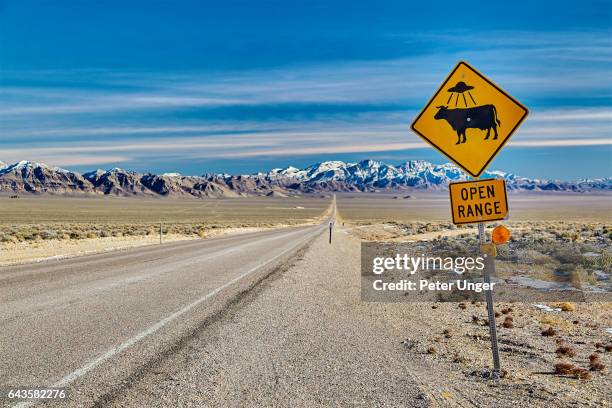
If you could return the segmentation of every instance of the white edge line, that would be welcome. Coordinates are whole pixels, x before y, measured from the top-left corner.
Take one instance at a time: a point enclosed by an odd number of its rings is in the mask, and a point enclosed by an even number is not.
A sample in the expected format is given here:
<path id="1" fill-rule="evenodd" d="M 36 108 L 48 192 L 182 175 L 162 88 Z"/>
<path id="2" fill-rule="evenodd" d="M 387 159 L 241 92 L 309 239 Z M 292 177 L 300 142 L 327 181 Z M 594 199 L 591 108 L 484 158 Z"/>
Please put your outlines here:
<path id="1" fill-rule="evenodd" d="M 169 323 L 217 294 L 235 283 L 243 279 L 259 269 L 274 261 L 282 256 L 298 247 L 317 233 L 313 233 L 308 235 L 306 239 L 300 241 L 295 245 L 285 250 L 266 261 L 252 268 L 193 302 L 185 306 L 181 309 L 170 315 L 119 345 L 108 350 L 103 354 L 67 375 L 60 380 L 48 388 L 60 388 L 68 385 L 95 368 L 105 361 L 122 352 L 143 339 L 159 330 Z M 19 408 L 27 408 L 40 401 L 25 401 L 16 404 L 12 407 Z M 319 227 L 316 232 L 323 228 Z"/>

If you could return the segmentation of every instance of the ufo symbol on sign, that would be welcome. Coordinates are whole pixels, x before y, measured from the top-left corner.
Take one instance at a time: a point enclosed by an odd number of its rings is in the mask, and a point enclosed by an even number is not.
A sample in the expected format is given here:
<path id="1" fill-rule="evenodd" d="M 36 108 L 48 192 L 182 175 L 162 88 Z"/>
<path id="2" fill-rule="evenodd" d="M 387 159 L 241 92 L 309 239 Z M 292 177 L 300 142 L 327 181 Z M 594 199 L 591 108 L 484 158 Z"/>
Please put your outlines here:
<path id="1" fill-rule="evenodd" d="M 474 89 L 474 87 L 466 84 L 465 82 L 461 81 L 454 86 L 448 89 L 448 92 L 462 93 L 472 89 Z"/>
<path id="2" fill-rule="evenodd" d="M 475 106 L 476 102 L 475 100 L 469 91 L 475 88 L 469 85 L 462 81 L 459 81 L 458 83 L 446 91 L 451 93 L 451 94 L 447 102 L 447 106 L 450 103 L 453 97 L 453 94 L 456 94 L 455 103 L 455 107 L 458 105 L 459 98 L 460 93 L 463 99 L 465 107 L 468 107 L 466 96 L 465 98 L 464 92 L 468 92 L 467 93 Z"/>

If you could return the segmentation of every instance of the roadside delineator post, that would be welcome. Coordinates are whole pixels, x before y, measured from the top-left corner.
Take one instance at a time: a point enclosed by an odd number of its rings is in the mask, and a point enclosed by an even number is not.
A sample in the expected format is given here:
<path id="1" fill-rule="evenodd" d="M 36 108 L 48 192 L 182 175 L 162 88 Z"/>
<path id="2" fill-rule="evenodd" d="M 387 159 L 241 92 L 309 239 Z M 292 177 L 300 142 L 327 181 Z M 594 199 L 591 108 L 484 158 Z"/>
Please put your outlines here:
<path id="1" fill-rule="evenodd" d="M 160 244 L 162 244 L 163 231 L 162 228 L 162 222 L 160 222 L 159 227 L 159 236 Z"/>
<path id="2" fill-rule="evenodd" d="M 333 222 L 330 222 L 329 225 L 329 244 L 333 243 L 332 242 L 332 230 Z"/>
<path id="3" fill-rule="evenodd" d="M 411 129 L 424 140 L 476 180 L 468 182 L 451 183 L 449 187 L 453 224 L 477 223 L 481 254 L 485 257 L 485 267 L 483 271 L 483 279 L 488 288 L 485 292 L 494 367 L 491 378 L 498 379 L 501 372 L 492 291 L 490 287 L 491 275 L 495 273 L 496 242 L 488 243 L 485 233 L 485 221 L 501 220 L 507 217 L 506 185 L 498 180 L 477 180 L 519 127 L 528 115 L 528 109 L 493 82 L 464 61 L 460 61 L 427 103 L 411 125 Z M 470 194 L 453 195 L 453 190 L 460 193 L 469 190 Z"/>

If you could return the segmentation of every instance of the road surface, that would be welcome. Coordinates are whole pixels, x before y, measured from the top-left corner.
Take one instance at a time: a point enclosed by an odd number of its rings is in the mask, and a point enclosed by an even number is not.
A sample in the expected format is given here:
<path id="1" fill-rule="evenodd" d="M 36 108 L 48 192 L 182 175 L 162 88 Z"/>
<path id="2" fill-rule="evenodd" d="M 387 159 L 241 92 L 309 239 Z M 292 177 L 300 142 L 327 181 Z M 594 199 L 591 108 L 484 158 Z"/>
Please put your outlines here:
<path id="1" fill-rule="evenodd" d="M 5 387 L 71 387 L 70 404 L 77 406 L 92 405 L 124 379 L 164 355 L 222 314 L 223 310 L 264 277 L 285 263 L 314 238 L 326 230 L 327 224 L 298 227 L 204 240 L 189 241 L 28 265 L 0 268 L 0 384 Z"/>

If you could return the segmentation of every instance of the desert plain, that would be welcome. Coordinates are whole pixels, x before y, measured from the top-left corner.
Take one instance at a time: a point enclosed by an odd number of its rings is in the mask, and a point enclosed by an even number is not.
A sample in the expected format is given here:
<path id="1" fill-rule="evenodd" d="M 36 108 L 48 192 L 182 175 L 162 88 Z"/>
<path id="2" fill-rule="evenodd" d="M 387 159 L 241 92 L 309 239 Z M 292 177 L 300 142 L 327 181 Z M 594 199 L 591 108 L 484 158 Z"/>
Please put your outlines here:
<path id="1" fill-rule="evenodd" d="M 130 246 L 158 246 L 160 222 L 163 242 L 186 240 L 214 240 L 217 236 L 327 223 L 327 218 L 335 215 L 332 245 L 328 244 L 326 229 L 277 269 L 271 271 L 233 301 L 206 315 L 208 320 L 157 357 L 142 362 L 142 367 L 126 373 L 122 385 L 96 395 L 77 382 L 72 404 L 126 406 L 164 406 L 168 404 L 316 406 L 328 405 L 453 406 L 608 406 L 612 398 L 612 302 L 565 301 L 545 302 L 496 302 L 495 307 L 502 365 L 502 379 L 490 380 L 491 359 L 486 308 L 482 301 L 448 302 L 362 302 L 360 294 L 360 244 L 365 241 L 383 241 L 427 245 L 433 250 L 476 251 L 476 232 L 473 225 L 455 226 L 451 224 L 448 197 L 445 193 L 402 193 L 392 194 L 343 193 L 335 195 L 276 198 L 266 197 L 196 200 L 44 197 L 0 198 L 0 261 L 3 265 L 54 262 L 58 259 L 105 251 L 131 251 Z M 499 248 L 497 263 L 501 279 L 515 276 L 517 269 L 536 282 L 555 282 L 560 272 L 571 275 L 570 283 L 576 290 L 607 289 L 612 271 L 612 194 L 587 195 L 566 193 L 510 193 L 509 197 L 510 220 L 491 223 L 488 229 L 503 222 L 513 232 L 509 244 Z"/>

